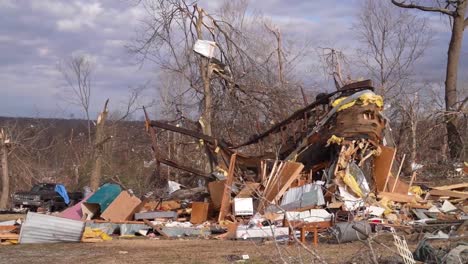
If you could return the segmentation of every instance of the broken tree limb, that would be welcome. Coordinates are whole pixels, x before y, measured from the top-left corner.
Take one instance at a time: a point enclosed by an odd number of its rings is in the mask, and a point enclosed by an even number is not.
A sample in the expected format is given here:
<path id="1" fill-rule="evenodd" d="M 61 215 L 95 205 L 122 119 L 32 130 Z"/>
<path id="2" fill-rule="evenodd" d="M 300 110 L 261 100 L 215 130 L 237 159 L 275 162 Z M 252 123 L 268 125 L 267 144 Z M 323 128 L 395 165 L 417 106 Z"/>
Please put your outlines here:
<path id="1" fill-rule="evenodd" d="M 191 130 L 175 126 L 159 121 L 148 121 L 147 126 L 160 128 L 163 129 L 175 132 L 193 137 L 199 139 L 201 139 L 212 144 L 218 144 L 222 147 L 227 148 L 228 144 L 227 143 L 223 141 L 196 131 Z"/>
<path id="2" fill-rule="evenodd" d="M 179 164 L 174 161 L 167 159 L 163 158 L 159 158 L 159 162 L 168 166 L 169 166 L 192 173 L 196 175 L 208 178 L 212 178 L 212 175 L 196 169 L 192 168 Z"/>

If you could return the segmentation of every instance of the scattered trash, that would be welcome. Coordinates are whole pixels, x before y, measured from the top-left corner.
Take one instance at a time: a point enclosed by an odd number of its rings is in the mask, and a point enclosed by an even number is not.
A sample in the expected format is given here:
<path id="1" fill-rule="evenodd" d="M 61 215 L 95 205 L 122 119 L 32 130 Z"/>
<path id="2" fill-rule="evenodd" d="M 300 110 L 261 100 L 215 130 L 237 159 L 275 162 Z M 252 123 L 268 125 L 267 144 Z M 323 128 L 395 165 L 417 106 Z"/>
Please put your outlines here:
<path id="1" fill-rule="evenodd" d="M 29 212 L 24 222 L 10 221 L 0 223 L 0 238 L 3 243 L 101 242 L 111 240 L 112 236 L 131 237 L 138 236 L 150 239 L 170 239 L 188 237 L 227 239 L 269 239 L 277 241 L 297 242 L 297 235 L 305 243 L 307 234 L 311 234 L 315 246 L 322 239 L 336 240 L 337 244 L 363 240 L 372 252 L 373 232 L 392 232 L 395 250 L 405 263 L 415 263 L 415 259 L 421 261 L 458 257 L 467 250 L 462 247 L 441 256 L 428 244 L 430 240 L 446 240 L 466 237 L 468 187 L 467 183 L 430 187 L 413 185 L 414 176 L 407 184 L 400 175 L 402 163 L 396 164 L 396 149 L 384 142 L 386 121 L 382 113 L 383 99 L 374 93 L 369 80 L 347 86 L 300 110 L 267 131 L 237 145 L 194 131 L 159 121 L 151 121 L 146 114 L 146 128 L 167 130 L 193 137 L 203 145 L 216 162 L 209 173 L 155 155 L 155 161 L 147 166 L 160 163 L 200 176 L 193 183 L 186 186 L 174 181 L 163 180 L 160 189 L 140 197 L 116 184 L 106 183 L 93 194 L 89 193 L 82 202 L 70 207 L 54 216 Z M 273 134 L 283 137 L 285 144 L 276 160 L 244 155 L 239 148 L 254 144 Z M 398 230 L 426 235 L 413 255 L 409 250 L 405 238 L 397 234 Z M 200 40 L 193 49 L 207 58 L 213 56 L 215 43 Z M 227 259 L 232 262 L 249 260 L 249 255 L 228 255 Z M 285 134 L 293 124 L 301 124 L 295 136 Z M 66 192 L 57 184 L 58 190 L 66 201 Z M 419 164 L 415 164 L 413 174 L 418 172 Z M 321 107 L 321 115 L 314 114 Z M 118 254 L 129 254 L 126 250 Z M 153 144 L 152 150 L 159 149 Z"/>

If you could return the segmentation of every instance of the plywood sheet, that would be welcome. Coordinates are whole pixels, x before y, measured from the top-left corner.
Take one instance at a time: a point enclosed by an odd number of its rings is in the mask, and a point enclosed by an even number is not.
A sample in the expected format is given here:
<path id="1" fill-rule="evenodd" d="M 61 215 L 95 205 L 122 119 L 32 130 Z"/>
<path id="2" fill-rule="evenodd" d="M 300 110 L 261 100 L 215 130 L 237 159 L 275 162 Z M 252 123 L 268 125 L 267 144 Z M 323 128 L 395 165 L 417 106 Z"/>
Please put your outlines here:
<path id="1" fill-rule="evenodd" d="M 208 186 L 209 191 L 211 200 L 213 205 L 213 207 L 215 210 L 219 210 L 221 206 L 221 203 L 223 195 L 224 188 L 226 181 L 227 180 L 223 180 L 219 181 L 214 181 L 209 183 Z"/>
<path id="2" fill-rule="evenodd" d="M 387 178 L 390 174 L 395 156 L 396 152 L 395 148 L 384 146 L 380 146 L 381 150 L 382 150 L 380 155 L 374 158 L 374 170 L 373 170 L 375 185 L 378 191 L 385 191 L 384 186 Z M 389 184 L 388 184 L 390 186 L 394 186 Z"/>
<path id="3" fill-rule="evenodd" d="M 396 182 L 397 182 L 395 188 L 394 193 L 407 194 L 408 194 L 409 189 L 409 185 L 399 179 L 397 181 L 393 175 L 389 175 L 388 177 L 389 177 L 387 186 L 386 190 L 388 191 L 392 190 L 396 180 Z"/>
<path id="4" fill-rule="evenodd" d="M 102 218 L 109 221 L 125 221 L 132 220 L 135 209 L 141 204 L 141 200 L 137 197 L 131 194 L 127 191 L 122 191 L 116 198 L 107 208 L 101 215 Z"/>
<path id="5" fill-rule="evenodd" d="M 208 216 L 209 203 L 201 202 L 192 202 L 192 208 L 190 222 L 193 224 L 200 224 L 206 221 Z"/>

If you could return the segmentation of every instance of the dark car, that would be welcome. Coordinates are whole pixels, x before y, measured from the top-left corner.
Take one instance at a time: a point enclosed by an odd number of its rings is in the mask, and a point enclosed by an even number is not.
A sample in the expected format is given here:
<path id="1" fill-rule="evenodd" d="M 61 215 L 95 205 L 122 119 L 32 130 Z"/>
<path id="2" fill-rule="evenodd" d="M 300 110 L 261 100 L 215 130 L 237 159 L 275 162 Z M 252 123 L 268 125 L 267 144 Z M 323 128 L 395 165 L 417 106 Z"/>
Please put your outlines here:
<path id="1" fill-rule="evenodd" d="M 72 193 L 68 192 L 68 196 L 70 200 L 68 204 L 66 204 L 64 198 L 60 194 L 56 192 L 56 184 L 50 183 L 41 183 L 33 186 L 30 191 L 24 191 L 15 193 L 12 198 L 12 202 L 13 208 L 18 209 L 18 208 L 22 209 L 23 208 L 27 209 L 31 211 L 36 211 L 39 207 L 43 208 L 47 211 L 58 211 L 63 209 L 78 202 L 83 198 L 83 194 L 80 192 L 74 192 Z"/>

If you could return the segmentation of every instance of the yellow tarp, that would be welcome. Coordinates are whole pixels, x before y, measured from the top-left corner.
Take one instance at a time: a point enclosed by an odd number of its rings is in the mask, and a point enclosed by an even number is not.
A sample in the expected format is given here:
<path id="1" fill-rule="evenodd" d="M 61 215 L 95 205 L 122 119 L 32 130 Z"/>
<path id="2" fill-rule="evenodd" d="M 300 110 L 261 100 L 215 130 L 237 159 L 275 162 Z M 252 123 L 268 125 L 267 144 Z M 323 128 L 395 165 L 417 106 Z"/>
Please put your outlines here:
<path id="1" fill-rule="evenodd" d="M 366 93 L 362 95 L 359 98 L 341 106 L 337 111 L 340 111 L 351 107 L 357 103 L 361 105 L 375 104 L 376 105 L 381 108 L 383 107 L 383 98 L 379 95 L 377 95 L 373 93 Z M 341 103 L 341 102 L 347 98 L 348 97 L 341 97 L 332 102 L 332 106 L 335 107 Z"/>

